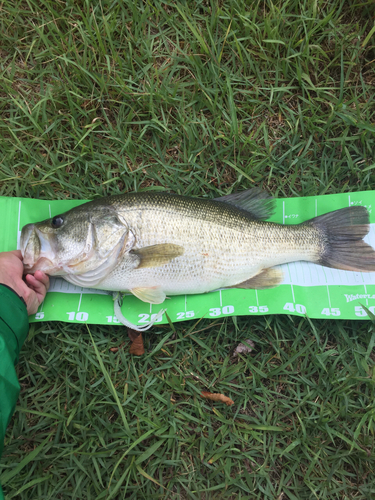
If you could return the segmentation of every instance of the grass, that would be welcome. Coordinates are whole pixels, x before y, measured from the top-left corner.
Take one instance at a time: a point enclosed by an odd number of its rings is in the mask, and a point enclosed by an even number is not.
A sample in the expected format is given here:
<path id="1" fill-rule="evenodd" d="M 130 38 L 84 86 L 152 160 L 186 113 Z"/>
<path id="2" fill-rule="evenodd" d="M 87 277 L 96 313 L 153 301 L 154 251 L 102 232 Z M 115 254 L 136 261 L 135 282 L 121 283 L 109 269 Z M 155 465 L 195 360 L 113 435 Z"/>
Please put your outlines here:
<path id="1" fill-rule="evenodd" d="M 18 0 L 1 4 L 0 195 L 58 199 L 84 199 L 136 190 L 166 190 L 187 195 L 213 197 L 257 185 L 277 196 L 302 196 L 372 189 L 375 182 L 375 69 L 374 6 L 373 1 L 321 0 L 245 2 L 240 0 L 184 2 L 171 1 L 55 2 L 48 0 Z M 22 389 L 17 410 L 7 433 L 5 452 L 1 460 L 0 480 L 9 499 L 116 499 L 120 498 L 215 499 L 375 499 L 374 468 L 375 331 L 372 322 L 328 321 L 282 316 L 266 316 L 258 318 L 229 318 L 214 322 L 207 320 L 155 327 L 145 338 L 147 354 L 139 358 L 128 355 L 125 328 L 48 323 L 34 326 L 22 352 L 18 370 Z M 231 407 L 206 401 L 198 395 L 205 389 L 230 396 L 236 403 Z M 243 339 L 253 339 L 256 348 L 245 357 L 233 359 L 232 352 Z"/>

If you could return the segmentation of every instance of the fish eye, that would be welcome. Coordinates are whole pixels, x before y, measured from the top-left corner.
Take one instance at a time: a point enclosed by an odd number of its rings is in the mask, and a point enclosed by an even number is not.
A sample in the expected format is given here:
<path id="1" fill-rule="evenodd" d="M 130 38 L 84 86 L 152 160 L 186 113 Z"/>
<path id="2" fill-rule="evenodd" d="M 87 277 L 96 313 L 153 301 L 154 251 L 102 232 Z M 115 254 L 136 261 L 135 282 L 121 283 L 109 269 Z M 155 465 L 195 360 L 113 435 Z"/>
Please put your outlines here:
<path id="1" fill-rule="evenodd" d="M 53 218 L 51 224 L 53 228 L 60 228 L 62 225 L 64 221 L 63 217 L 59 215 Z"/>

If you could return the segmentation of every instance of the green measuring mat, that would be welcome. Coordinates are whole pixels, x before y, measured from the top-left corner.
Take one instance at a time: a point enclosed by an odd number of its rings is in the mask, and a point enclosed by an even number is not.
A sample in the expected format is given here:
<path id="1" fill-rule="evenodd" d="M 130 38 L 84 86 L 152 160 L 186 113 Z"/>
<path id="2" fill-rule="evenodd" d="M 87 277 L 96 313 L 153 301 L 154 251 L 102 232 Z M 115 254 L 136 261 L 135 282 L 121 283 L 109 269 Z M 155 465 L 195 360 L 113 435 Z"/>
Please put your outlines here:
<path id="1" fill-rule="evenodd" d="M 278 267 L 284 271 L 284 282 L 276 288 L 265 290 L 224 289 L 205 294 L 174 296 L 168 299 L 161 305 L 151 305 L 143 302 L 130 294 L 124 297 L 122 311 L 126 319 L 141 326 L 154 319 L 159 310 L 165 308 L 170 319 L 174 322 L 205 317 L 212 318 L 239 315 L 290 314 L 315 318 L 369 319 L 361 304 L 365 305 L 371 312 L 375 313 L 375 273 L 365 273 L 336 270 L 305 262 L 296 262 Z M 51 278 L 50 290 L 36 314 L 30 317 L 31 322 L 46 321 L 85 322 L 95 324 L 114 324 L 119 323 L 114 314 L 114 305 L 112 297 L 108 292 L 84 288 L 70 284 L 61 278 Z M 357 193 L 283 199 L 277 199 L 275 215 L 269 220 L 286 224 L 296 224 L 331 211 L 350 206 L 359 205 L 367 206 L 370 216 L 370 231 L 364 240 L 375 248 L 375 214 L 371 206 L 375 203 L 375 191 L 357 192 Z M 59 214 L 85 202 L 68 200 L 54 201 L 0 197 L 0 251 L 9 251 L 17 248 L 22 227 L 28 223 L 40 221 Z M 168 322 L 165 313 L 157 322 L 164 324 Z"/>

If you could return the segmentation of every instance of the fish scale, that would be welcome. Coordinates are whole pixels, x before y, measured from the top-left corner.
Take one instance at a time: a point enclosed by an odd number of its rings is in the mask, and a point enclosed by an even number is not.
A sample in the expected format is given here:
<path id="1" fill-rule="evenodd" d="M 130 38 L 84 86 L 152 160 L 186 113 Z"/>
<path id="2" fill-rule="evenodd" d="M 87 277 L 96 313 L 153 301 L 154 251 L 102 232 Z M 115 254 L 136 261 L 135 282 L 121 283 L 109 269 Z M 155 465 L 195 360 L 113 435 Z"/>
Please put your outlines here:
<path id="1" fill-rule="evenodd" d="M 220 200 L 197 199 L 164 193 L 135 193 L 102 198 L 75 208 L 56 218 L 23 227 L 21 243 L 25 264 L 31 272 L 40 269 L 55 275 L 60 275 L 75 284 L 116 291 L 130 291 L 143 300 L 153 303 L 161 303 L 167 295 L 202 293 L 223 287 L 266 288 L 277 285 L 283 278 L 271 267 L 298 260 L 305 260 L 343 269 L 375 271 L 374 250 L 361 240 L 368 231 L 368 213 L 364 207 L 351 207 L 332 212 L 298 225 L 282 225 L 261 220 L 269 214 L 269 200 L 260 190 L 250 190 L 243 193 L 224 197 Z M 59 217 L 62 222 L 61 227 L 50 228 L 60 222 Z"/>

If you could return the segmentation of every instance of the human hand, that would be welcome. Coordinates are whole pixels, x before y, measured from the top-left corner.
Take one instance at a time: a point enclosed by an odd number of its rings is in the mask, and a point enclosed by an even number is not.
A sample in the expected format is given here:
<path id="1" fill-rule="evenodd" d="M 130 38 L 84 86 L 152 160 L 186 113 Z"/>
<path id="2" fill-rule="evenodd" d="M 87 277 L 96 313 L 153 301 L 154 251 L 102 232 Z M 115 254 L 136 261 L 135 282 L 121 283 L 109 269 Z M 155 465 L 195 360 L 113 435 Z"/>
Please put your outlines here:
<path id="1" fill-rule="evenodd" d="M 22 279 L 23 274 L 22 251 L 16 250 L 14 251 L 0 253 L 0 282 L 12 288 L 19 296 L 23 298 L 26 304 L 28 314 L 30 315 L 36 313 L 39 306 L 44 299 L 49 287 L 49 278 L 43 271 L 36 271 L 34 275 L 27 274 L 25 278 L 26 282 Z"/>

